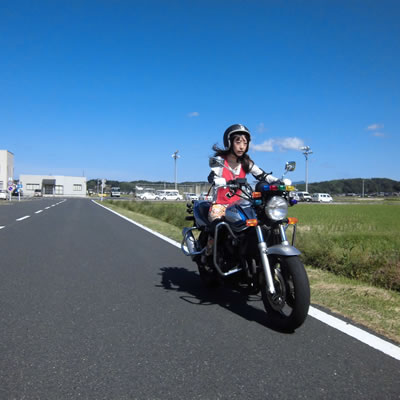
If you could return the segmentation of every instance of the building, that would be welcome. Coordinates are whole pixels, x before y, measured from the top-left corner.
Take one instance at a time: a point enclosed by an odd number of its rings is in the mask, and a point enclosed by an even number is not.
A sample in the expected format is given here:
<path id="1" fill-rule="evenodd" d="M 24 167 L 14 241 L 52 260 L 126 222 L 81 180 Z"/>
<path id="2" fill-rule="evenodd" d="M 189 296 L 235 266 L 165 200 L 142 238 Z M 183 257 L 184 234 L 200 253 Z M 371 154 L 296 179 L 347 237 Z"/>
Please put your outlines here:
<path id="1" fill-rule="evenodd" d="M 4 190 L 7 189 L 8 185 L 8 181 L 11 179 L 13 182 L 14 176 L 14 154 L 10 152 L 7 150 L 0 150 L 0 190 Z"/>
<path id="2" fill-rule="evenodd" d="M 20 179 L 19 183 L 23 185 L 22 189 L 24 196 L 33 196 L 36 190 L 41 190 L 42 196 L 51 196 L 82 197 L 86 197 L 87 190 L 86 177 L 61 176 L 41 175 L 20 175 Z"/>

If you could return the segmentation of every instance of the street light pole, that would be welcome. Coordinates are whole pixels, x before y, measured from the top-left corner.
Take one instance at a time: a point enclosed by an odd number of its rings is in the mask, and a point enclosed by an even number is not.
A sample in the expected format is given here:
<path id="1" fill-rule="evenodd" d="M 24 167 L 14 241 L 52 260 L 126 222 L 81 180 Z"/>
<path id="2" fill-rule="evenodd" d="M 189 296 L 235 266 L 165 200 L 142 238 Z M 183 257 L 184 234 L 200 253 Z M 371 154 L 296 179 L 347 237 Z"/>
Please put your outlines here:
<path id="1" fill-rule="evenodd" d="M 178 154 L 179 150 L 176 150 L 172 155 L 173 159 L 174 157 L 175 167 L 175 190 L 177 190 L 177 160 L 180 156 Z"/>
<path id="2" fill-rule="evenodd" d="M 302 149 L 306 160 L 306 192 L 308 192 L 308 156 L 313 153 L 310 147 L 308 146 L 304 146 L 300 148 Z"/>

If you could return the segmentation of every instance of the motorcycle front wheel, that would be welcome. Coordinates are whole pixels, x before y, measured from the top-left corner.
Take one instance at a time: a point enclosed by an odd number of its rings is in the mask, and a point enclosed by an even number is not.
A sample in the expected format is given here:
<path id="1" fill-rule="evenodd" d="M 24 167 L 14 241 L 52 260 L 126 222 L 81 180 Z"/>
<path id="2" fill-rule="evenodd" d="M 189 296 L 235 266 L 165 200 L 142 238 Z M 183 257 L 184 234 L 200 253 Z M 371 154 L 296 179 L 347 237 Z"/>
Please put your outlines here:
<path id="1" fill-rule="evenodd" d="M 307 316 L 310 303 L 310 289 L 308 277 L 303 264 L 297 256 L 283 257 L 274 256 L 269 259 L 276 295 L 271 295 L 268 290 L 263 270 L 260 281 L 262 298 L 269 322 L 280 329 L 287 331 L 292 331 L 301 326 L 304 322 Z"/>

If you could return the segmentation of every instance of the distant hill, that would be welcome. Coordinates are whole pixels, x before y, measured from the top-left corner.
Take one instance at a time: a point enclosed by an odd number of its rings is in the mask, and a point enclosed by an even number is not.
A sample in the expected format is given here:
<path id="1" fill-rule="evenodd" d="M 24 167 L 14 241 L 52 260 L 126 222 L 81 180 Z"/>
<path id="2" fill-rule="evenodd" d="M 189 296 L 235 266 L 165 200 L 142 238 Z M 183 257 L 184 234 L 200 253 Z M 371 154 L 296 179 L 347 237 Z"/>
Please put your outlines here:
<path id="1" fill-rule="evenodd" d="M 308 191 L 311 193 L 319 193 L 342 194 L 350 193 L 361 194 L 363 189 L 363 180 L 364 182 L 364 194 L 389 193 L 400 192 L 400 182 L 385 178 L 374 178 L 368 179 L 357 178 L 353 179 L 347 179 L 326 181 L 308 184 Z M 305 191 L 305 183 L 301 184 L 297 184 L 296 186 L 299 191 Z"/>

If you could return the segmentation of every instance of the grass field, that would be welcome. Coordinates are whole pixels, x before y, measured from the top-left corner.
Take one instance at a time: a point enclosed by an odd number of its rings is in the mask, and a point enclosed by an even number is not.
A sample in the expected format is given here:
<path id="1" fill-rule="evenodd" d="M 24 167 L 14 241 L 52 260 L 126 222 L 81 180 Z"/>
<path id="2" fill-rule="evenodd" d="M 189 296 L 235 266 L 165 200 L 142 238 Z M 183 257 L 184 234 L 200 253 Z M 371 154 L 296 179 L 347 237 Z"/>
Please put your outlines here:
<path id="1" fill-rule="evenodd" d="M 400 290 L 400 205 L 385 204 L 347 204 L 343 205 L 325 204 L 301 204 L 291 208 L 289 214 L 299 218 L 297 241 L 297 246 L 302 250 L 304 262 L 321 269 L 333 272 L 338 275 L 361 280 L 388 289 Z"/>

